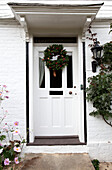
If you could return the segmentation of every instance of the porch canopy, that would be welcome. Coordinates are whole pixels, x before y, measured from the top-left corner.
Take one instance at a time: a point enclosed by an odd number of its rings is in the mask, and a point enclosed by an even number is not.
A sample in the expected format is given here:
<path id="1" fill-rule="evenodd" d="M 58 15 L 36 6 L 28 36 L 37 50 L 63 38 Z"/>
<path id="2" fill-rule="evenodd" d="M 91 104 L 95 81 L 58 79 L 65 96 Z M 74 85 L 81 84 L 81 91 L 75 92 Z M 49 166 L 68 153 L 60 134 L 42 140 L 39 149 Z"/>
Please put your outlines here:
<path id="1" fill-rule="evenodd" d="M 84 36 L 85 32 L 92 21 L 95 17 L 103 3 L 93 4 L 71 4 L 73 5 L 65 4 L 52 4 L 32 3 L 9 3 L 7 4 L 11 7 L 15 17 L 24 28 L 27 36 L 30 34 L 34 35 L 32 36 L 43 37 L 74 37 L 78 35 L 79 34 L 83 36 Z"/>

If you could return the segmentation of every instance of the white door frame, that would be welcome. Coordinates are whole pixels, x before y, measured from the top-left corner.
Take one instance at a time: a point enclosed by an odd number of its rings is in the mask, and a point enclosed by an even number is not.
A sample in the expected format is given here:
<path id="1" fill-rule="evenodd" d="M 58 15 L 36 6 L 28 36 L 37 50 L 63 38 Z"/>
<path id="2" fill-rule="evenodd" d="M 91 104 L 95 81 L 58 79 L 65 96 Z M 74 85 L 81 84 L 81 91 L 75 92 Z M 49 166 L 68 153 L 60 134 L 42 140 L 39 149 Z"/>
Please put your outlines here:
<path id="1" fill-rule="evenodd" d="M 34 141 L 34 121 L 33 104 L 33 73 L 34 75 L 33 68 L 33 61 L 34 63 L 33 58 L 33 36 L 30 36 L 29 49 L 29 143 L 35 142 Z M 80 86 L 78 88 L 78 92 L 79 96 L 78 99 L 80 104 L 79 111 L 80 115 L 79 113 L 78 123 L 79 121 L 79 138 L 80 142 L 84 142 L 84 109 L 83 94 L 83 90 L 80 89 Z M 83 58 L 82 41 L 81 36 L 78 36 L 78 69 L 79 85 L 83 84 Z M 75 45 L 73 44 L 68 44 L 68 46 Z M 48 44 L 43 44 L 46 45 L 48 46 Z M 43 45 L 38 45 L 41 46 Z"/>

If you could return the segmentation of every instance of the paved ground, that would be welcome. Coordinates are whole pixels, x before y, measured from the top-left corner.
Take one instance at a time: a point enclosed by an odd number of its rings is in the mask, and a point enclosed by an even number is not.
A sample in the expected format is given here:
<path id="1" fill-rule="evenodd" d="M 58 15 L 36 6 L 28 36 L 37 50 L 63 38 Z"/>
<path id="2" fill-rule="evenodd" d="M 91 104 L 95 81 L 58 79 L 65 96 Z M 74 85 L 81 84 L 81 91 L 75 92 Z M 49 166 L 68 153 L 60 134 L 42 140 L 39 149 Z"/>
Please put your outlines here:
<path id="1" fill-rule="evenodd" d="M 94 170 L 93 166 L 92 165 L 91 161 L 88 154 L 27 154 L 24 159 L 20 164 L 13 168 L 13 170 Z M 100 169 L 98 170 L 112 170 L 112 162 L 101 162 L 100 165 Z M 10 166 L 9 168 L 5 168 L 8 170 L 11 170 Z"/>
<path id="2" fill-rule="evenodd" d="M 25 170 L 94 170 L 94 169 L 88 154 L 28 154 L 30 155 L 26 155 L 24 162 L 19 165 L 18 169 Z"/>
<path id="3" fill-rule="evenodd" d="M 100 165 L 100 170 L 112 170 L 112 162 L 101 162 Z"/>

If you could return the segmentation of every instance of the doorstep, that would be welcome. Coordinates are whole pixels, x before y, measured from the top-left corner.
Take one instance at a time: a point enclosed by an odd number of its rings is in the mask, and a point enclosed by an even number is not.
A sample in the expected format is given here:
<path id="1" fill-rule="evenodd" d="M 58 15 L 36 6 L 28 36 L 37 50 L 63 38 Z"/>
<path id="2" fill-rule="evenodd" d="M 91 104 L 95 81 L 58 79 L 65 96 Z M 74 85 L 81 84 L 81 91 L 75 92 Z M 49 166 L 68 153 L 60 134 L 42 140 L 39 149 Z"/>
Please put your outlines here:
<path id="1" fill-rule="evenodd" d="M 52 153 L 50 154 L 55 153 L 88 153 L 88 149 L 89 149 L 87 145 L 56 145 L 52 146 L 24 146 L 23 150 L 23 154 L 28 153 Z"/>
<path id="2" fill-rule="evenodd" d="M 79 137 L 80 136 L 75 135 L 77 136 L 73 135 L 75 136 L 35 136 L 34 142 L 32 143 L 28 143 L 27 146 L 43 146 L 48 145 L 46 146 L 51 145 L 49 146 L 54 145 L 86 145 L 86 143 L 84 143 L 80 142 Z"/>

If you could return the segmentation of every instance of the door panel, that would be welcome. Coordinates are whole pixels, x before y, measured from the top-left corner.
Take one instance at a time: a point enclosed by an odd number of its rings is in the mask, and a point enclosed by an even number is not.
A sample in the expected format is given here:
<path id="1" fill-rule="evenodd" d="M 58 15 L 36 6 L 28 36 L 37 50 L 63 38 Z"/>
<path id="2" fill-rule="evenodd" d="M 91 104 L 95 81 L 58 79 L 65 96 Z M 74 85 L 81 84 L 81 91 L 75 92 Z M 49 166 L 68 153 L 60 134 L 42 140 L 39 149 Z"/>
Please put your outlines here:
<path id="1" fill-rule="evenodd" d="M 52 100 L 52 105 L 51 103 L 52 111 L 52 126 L 55 127 L 61 127 L 61 116 L 62 110 L 61 103 L 61 99 L 59 97 L 55 98 L 57 97 L 53 97 Z"/>
<path id="2" fill-rule="evenodd" d="M 73 125 L 73 119 L 74 121 L 73 114 L 73 106 L 72 102 L 73 104 L 73 99 L 72 99 L 68 97 L 69 98 L 65 98 L 64 103 L 65 108 L 64 109 L 64 126 L 67 127 L 72 127 Z"/>
<path id="3" fill-rule="evenodd" d="M 77 63 L 77 48 L 75 47 L 65 47 L 67 51 L 70 58 L 70 62 L 68 68 L 67 66 L 62 70 L 58 72 L 57 71 L 56 79 L 53 75 L 53 72 L 48 69 L 42 61 L 43 56 L 44 58 L 44 54 L 43 51 L 47 48 L 45 47 L 36 47 L 35 45 L 34 50 L 34 102 L 34 130 L 35 136 L 50 136 L 71 135 L 76 135 L 78 134 L 78 130 L 77 126 L 78 122 L 78 93 L 77 88 L 78 84 L 77 79 L 78 74 Z"/>

